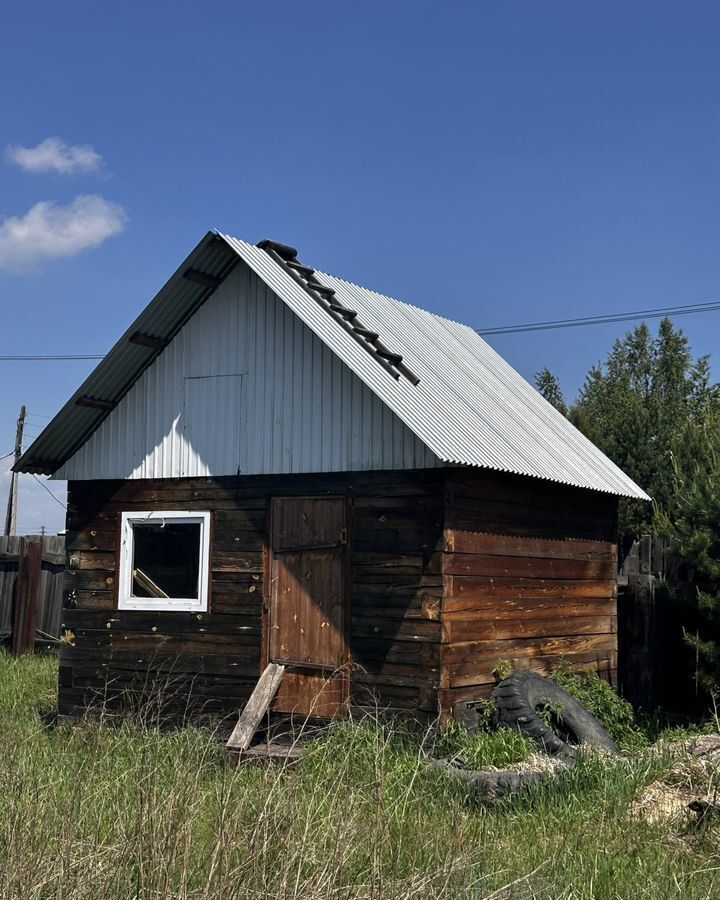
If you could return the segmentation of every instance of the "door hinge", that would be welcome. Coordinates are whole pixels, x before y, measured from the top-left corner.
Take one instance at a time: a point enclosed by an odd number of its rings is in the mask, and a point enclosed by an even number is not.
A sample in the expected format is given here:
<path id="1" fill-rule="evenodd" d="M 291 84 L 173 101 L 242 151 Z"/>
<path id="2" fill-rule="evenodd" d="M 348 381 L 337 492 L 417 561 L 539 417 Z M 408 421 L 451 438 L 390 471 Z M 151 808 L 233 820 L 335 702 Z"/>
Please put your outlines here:
<path id="1" fill-rule="evenodd" d="M 340 543 L 345 546 L 348 542 L 348 537 L 347 528 L 341 528 L 340 533 Z"/>

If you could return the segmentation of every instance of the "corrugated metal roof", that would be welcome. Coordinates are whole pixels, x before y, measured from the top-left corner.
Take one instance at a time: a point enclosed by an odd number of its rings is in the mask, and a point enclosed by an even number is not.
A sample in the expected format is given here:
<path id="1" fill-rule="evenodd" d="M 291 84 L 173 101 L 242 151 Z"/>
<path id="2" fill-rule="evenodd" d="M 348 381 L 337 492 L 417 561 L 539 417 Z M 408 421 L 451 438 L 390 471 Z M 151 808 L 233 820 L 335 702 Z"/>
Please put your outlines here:
<path id="1" fill-rule="evenodd" d="M 420 380 L 416 385 L 385 370 L 267 251 L 229 236 L 208 234 L 67 404 L 30 447 L 17 466 L 22 471 L 54 472 L 87 438 L 108 413 L 76 406 L 75 400 L 84 394 L 112 401 L 120 399 L 158 352 L 127 342 L 134 330 L 169 340 L 209 294 L 208 289 L 186 281 L 182 274 L 190 267 L 221 278 L 233 265 L 223 246 L 231 247 L 239 256 L 440 459 L 448 463 L 484 467 L 624 496 L 648 499 L 648 495 L 546 401 L 471 328 L 326 274 L 316 273 L 322 283 L 334 289 L 340 302 L 359 311 L 364 324 L 376 330 L 398 352 Z"/>

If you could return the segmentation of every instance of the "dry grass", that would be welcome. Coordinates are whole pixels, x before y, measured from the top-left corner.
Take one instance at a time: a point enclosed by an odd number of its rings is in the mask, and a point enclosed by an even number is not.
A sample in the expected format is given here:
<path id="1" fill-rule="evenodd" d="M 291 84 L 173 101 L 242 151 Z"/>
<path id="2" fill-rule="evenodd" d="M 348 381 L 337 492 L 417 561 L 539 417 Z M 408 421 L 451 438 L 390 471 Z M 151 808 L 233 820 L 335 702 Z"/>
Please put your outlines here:
<path id="1" fill-rule="evenodd" d="M 539 898 L 577 900 L 596 898 L 720 897 L 720 855 L 716 842 L 670 836 L 666 828 L 635 820 L 627 811 L 633 797 L 670 765 L 663 756 L 646 754 L 634 765 L 584 758 L 561 782 L 489 809 L 482 808 L 440 772 L 427 769 L 422 735 L 372 722 L 335 725 L 305 750 L 301 763 L 290 768 L 231 769 L 210 730 L 189 728 L 163 732 L 148 721 L 114 725 L 100 720 L 48 729 L 40 715 L 54 706 L 55 662 L 48 658 L 11 659 L 0 655 L 0 896 L 8 900 L 233 900 L 283 898 L 403 900 L 407 898 Z M 511 738 L 501 734 L 488 738 L 482 753 L 501 762 L 517 750 Z"/>

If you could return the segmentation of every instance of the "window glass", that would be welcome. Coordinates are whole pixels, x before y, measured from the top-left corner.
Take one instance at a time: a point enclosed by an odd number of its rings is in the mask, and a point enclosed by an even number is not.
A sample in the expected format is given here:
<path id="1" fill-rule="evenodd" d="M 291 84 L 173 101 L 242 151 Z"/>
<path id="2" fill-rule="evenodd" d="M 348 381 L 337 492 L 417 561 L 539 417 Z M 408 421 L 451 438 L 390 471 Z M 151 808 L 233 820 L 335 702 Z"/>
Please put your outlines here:
<path id="1" fill-rule="evenodd" d="M 122 512 L 118 588 L 118 609 L 184 611 L 207 611 L 209 594 L 211 513 L 207 511 L 153 510 L 145 511 Z"/>
<path id="2" fill-rule="evenodd" d="M 199 599 L 199 572 L 201 541 L 201 523 L 179 523 L 154 521 L 133 524 L 132 596 L 140 598 L 176 598 Z"/>

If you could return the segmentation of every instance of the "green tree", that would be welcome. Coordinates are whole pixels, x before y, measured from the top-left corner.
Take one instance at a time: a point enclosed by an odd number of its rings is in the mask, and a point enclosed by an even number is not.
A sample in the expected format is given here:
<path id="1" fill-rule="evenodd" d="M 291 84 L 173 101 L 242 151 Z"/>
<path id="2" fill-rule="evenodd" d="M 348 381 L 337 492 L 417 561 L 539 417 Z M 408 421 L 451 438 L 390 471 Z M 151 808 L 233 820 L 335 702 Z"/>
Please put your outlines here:
<path id="1" fill-rule="evenodd" d="M 708 358 L 703 356 L 694 362 L 687 337 L 666 318 L 661 321 L 657 336 L 653 337 L 645 322 L 615 342 L 605 362 L 591 368 L 577 399 L 569 411 L 569 418 L 612 459 L 651 495 L 662 509 L 667 509 L 674 500 L 674 459 L 681 467 L 688 455 L 684 442 L 687 426 L 718 406 L 718 386 L 711 384 Z M 624 501 L 621 505 L 621 532 L 635 534 L 652 527 L 653 517 L 650 505 L 636 501 Z"/>
<path id="2" fill-rule="evenodd" d="M 534 377 L 535 386 L 539 393 L 560 412 L 564 415 L 567 415 L 568 409 L 558 378 L 548 368 L 544 368 L 536 373 Z"/>
<path id="3" fill-rule="evenodd" d="M 672 491 L 667 508 L 656 510 L 656 529 L 670 539 L 671 551 L 678 569 L 671 580 L 671 589 L 686 608 L 685 640 L 695 651 L 697 685 L 708 692 L 716 694 L 720 688 L 720 424 L 715 411 L 706 411 L 701 420 L 689 422 L 684 430 L 684 456 L 674 458 Z"/>
<path id="4" fill-rule="evenodd" d="M 567 412 L 568 418 L 654 498 L 654 505 L 624 499 L 620 505 L 620 534 L 628 537 L 652 530 L 667 536 L 674 561 L 666 585 L 666 615 L 677 624 L 678 644 L 682 628 L 689 659 L 682 659 L 682 645 L 674 647 L 678 667 L 686 673 L 692 655 L 694 673 L 700 697 L 720 689 L 720 401 L 718 385 L 712 383 L 708 357 L 694 359 L 687 337 L 666 318 L 654 336 L 644 322 L 615 342 L 605 361 L 590 368 L 576 400 Z M 563 396 L 556 378 L 546 369 L 536 375 L 536 386 L 550 402 Z"/>

